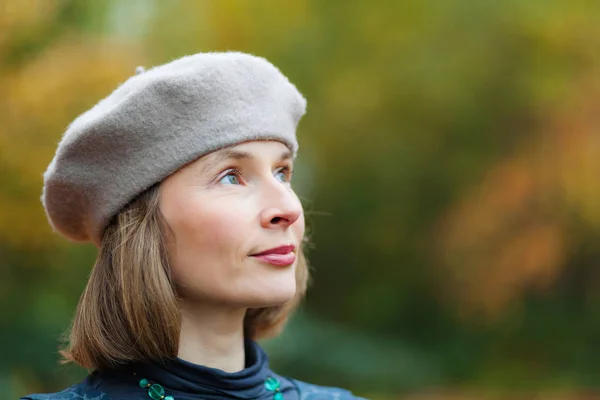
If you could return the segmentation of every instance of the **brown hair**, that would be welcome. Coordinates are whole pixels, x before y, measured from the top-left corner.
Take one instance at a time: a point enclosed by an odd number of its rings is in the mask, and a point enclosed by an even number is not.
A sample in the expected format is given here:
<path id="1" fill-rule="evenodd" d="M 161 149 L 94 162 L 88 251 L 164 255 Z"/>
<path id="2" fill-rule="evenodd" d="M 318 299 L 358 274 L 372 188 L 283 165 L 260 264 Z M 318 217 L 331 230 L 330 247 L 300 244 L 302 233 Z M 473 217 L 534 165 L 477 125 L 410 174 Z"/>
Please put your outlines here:
<path id="1" fill-rule="evenodd" d="M 60 351 L 63 363 L 74 362 L 90 370 L 109 368 L 125 363 L 177 357 L 180 322 L 177 292 L 171 276 L 167 252 L 167 240 L 170 233 L 159 209 L 159 185 L 157 184 L 140 195 L 117 215 L 105 231 L 96 262 L 80 299 L 70 329 L 65 335 L 68 345 Z M 281 306 L 248 309 L 244 321 L 245 336 L 254 340 L 276 335 L 281 331 L 290 314 L 298 305 L 305 293 L 309 276 L 308 266 L 302 251 L 298 251 L 299 258 L 296 273 L 297 291 L 293 299 Z"/>

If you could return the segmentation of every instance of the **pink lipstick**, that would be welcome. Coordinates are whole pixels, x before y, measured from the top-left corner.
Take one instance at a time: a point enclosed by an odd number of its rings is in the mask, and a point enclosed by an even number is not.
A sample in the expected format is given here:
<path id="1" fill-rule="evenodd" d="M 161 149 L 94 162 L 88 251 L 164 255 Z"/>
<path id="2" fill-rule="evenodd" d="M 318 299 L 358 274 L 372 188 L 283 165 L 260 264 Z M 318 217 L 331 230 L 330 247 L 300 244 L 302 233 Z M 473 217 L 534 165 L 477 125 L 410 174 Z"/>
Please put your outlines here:
<path id="1" fill-rule="evenodd" d="M 290 245 L 282 246 L 270 249 L 251 255 L 255 258 L 273 265 L 280 266 L 287 266 L 293 264 L 296 258 L 296 254 L 294 252 L 296 246 Z"/>

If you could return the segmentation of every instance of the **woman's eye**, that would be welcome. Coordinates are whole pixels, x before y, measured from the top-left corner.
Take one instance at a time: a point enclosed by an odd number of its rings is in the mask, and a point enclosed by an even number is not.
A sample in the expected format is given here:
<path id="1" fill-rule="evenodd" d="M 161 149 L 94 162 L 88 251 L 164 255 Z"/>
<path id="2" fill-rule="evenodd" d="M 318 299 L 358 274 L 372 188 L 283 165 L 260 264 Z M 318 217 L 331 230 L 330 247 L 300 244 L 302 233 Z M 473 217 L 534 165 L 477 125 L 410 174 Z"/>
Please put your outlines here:
<path id="1" fill-rule="evenodd" d="M 236 172 L 229 172 L 224 177 L 220 179 L 219 183 L 236 185 L 240 184 L 239 178 Z"/>
<path id="2" fill-rule="evenodd" d="M 279 170 L 275 173 L 275 177 L 282 182 L 290 182 L 291 178 L 291 169 L 287 167 L 286 167 Z"/>

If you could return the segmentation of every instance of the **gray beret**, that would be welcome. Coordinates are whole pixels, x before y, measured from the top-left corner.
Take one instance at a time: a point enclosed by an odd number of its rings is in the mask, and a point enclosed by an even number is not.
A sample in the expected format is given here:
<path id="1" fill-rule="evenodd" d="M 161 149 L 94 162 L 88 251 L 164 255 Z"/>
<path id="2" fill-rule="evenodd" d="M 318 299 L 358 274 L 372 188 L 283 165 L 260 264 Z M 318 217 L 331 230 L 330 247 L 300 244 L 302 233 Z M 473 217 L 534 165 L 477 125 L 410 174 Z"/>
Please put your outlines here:
<path id="1" fill-rule="evenodd" d="M 72 122 L 61 139 L 54 158 L 45 173 L 42 200 L 49 221 L 53 229 L 71 240 L 101 242 L 104 230 L 112 218 L 129 202 L 142 192 L 188 163 L 215 150 L 252 140 L 277 140 L 288 146 L 295 156 L 297 152 L 296 127 L 306 108 L 306 101 L 293 84 L 274 66 L 264 58 L 237 52 L 211 52 L 187 56 L 163 65 L 146 70 L 140 69 L 107 97 Z"/>

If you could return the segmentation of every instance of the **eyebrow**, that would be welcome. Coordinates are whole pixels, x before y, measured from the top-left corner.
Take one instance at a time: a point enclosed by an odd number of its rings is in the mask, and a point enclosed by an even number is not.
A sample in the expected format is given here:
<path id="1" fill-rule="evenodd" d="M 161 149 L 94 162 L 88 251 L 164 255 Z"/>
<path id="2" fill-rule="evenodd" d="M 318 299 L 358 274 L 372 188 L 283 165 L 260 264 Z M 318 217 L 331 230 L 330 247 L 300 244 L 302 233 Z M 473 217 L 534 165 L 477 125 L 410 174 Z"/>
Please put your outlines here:
<path id="1" fill-rule="evenodd" d="M 253 154 L 246 152 L 237 150 L 229 149 L 225 149 L 216 154 L 213 160 L 209 162 L 202 168 L 201 173 L 203 174 L 209 171 L 219 164 L 227 160 L 255 160 L 256 158 Z M 278 162 L 286 161 L 293 158 L 293 153 L 290 151 L 285 151 L 279 156 Z"/>

